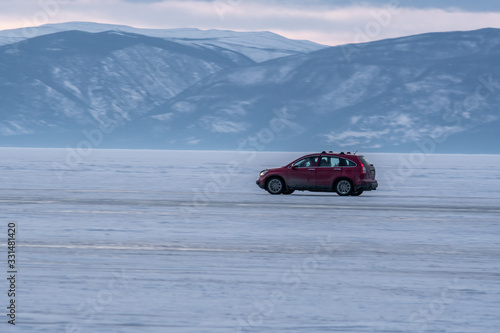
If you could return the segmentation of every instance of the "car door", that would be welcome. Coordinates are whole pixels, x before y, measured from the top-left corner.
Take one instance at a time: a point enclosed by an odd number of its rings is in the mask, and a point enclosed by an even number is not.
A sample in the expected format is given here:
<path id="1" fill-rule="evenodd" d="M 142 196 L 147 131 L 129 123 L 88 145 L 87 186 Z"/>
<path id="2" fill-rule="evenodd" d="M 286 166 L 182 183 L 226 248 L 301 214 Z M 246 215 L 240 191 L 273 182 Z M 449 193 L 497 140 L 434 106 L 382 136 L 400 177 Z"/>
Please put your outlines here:
<path id="1" fill-rule="evenodd" d="M 340 158 L 332 156 L 320 156 L 319 161 L 318 167 L 316 168 L 315 185 L 318 190 L 327 190 L 331 188 L 333 184 L 334 180 L 342 175 L 342 169 L 340 165 Z"/>
<path id="2" fill-rule="evenodd" d="M 292 164 L 288 170 L 287 175 L 287 184 L 290 188 L 297 189 L 301 189 L 306 190 L 315 189 L 315 176 L 316 168 L 319 156 L 310 156 L 302 159 Z"/>

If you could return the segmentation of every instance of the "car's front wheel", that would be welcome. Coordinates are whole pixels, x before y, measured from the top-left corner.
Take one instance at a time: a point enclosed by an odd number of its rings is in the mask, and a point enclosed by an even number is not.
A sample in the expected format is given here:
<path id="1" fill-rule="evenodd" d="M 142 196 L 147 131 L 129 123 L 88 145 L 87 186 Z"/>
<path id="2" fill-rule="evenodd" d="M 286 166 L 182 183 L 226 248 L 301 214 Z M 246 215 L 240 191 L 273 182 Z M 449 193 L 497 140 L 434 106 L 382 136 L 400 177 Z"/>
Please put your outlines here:
<path id="1" fill-rule="evenodd" d="M 284 189 L 285 189 L 285 185 L 282 179 L 275 177 L 276 178 L 272 178 L 267 182 L 266 189 L 269 193 L 273 195 L 277 195 L 283 193 Z"/>
<path id="2" fill-rule="evenodd" d="M 350 195 L 353 190 L 352 182 L 346 179 L 342 179 L 336 183 L 335 189 L 338 195 L 342 196 L 346 196 Z"/>

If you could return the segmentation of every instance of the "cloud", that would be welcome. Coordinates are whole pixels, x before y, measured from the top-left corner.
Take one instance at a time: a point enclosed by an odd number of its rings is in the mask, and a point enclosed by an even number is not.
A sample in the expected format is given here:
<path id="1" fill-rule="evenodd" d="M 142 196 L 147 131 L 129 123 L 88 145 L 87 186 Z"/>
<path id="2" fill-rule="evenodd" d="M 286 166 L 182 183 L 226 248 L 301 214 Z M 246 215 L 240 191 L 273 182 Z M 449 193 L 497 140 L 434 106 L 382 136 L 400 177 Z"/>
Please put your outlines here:
<path id="1" fill-rule="evenodd" d="M 416 1 L 412 0 L 349 0 L 309 0 L 306 2 L 302 0 L 252 0 L 253 3 L 277 5 L 288 7 L 293 6 L 314 7 L 318 7 L 330 9 L 340 8 L 354 6 L 365 6 L 369 4 L 372 6 L 381 7 L 390 3 L 400 3 L 401 7 L 425 9 L 456 9 L 464 11 L 473 11 L 477 12 L 494 11 L 500 11 L 500 3 L 496 0 L 484 0 L 480 1 L 460 0 L 420 0 Z M 195 0 L 199 2 L 212 2 L 217 3 L 221 6 L 234 6 L 249 0 Z M 169 2 L 173 0 L 122 0 L 126 2 L 144 3 L 157 2 Z"/>
<path id="2" fill-rule="evenodd" d="M 140 4 L 141 3 L 154 3 L 167 2 L 164 0 L 121 0 L 125 2 L 136 3 Z"/>
<path id="3" fill-rule="evenodd" d="M 151 117 L 162 122 L 168 123 L 169 122 L 173 119 L 174 115 L 173 113 L 164 113 L 166 114 L 162 114 L 153 116 Z"/>
<path id="4" fill-rule="evenodd" d="M 242 122 L 233 121 L 229 120 L 219 117 L 207 116 L 201 117 L 201 124 L 207 129 L 212 132 L 217 133 L 237 133 L 244 132 L 248 127 L 248 125 Z"/>
<path id="5" fill-rule="evenodd" d="M 320 136 L 325 139 L 326 143 L 330 144 L 334 143 L 341 147 L 346 147 L 353 146 L 361 144 L 366 144 L 371 143 L 375 140 L 379 140 L 391 132 L 387 129 L 380 131 L 369 131 L 371 130 L 363 131 L 356 131 L 348 130 L 343 132 L 337 133 L 334 132 Z"/>
<path id="6" fill-rule="evenodd" d="M 198 139 L 194 137 L 190 137 L 186 139 L 186 143 L 190 145 L 195 145 L 199 144 L 202 140 L 200 139 Z"/>

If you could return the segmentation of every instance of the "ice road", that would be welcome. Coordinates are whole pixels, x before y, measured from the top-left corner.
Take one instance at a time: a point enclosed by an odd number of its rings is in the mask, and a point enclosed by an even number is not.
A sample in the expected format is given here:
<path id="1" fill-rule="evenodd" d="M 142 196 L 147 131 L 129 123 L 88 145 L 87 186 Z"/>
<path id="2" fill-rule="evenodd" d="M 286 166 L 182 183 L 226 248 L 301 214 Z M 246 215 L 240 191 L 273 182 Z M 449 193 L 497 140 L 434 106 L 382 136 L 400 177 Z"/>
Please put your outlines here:
<path id="1" fill-rule="evenodd" d="M 2 313 L 1 332 L 306 332 L 444 332 L 497 333 L 500 326 L 500 156 L 478 155 L 431 155 L 365 154 L 376 166 L 379 189 L 356 197 L 340 197 L 335 194 L 297 192 L 289 196 L 272 196 L 255 185 L 259 170 L 284 165 L 302 153 L 281 153 L 95 150 L 87 156 L 69 156 L 65 149 L 13 149 L 1 148 L 0 183 L 2 282 L 0 288 Z M 16 225 L 15 297 L 8 296 L 8 223 Z M 9 324 L 10 300 L 15 298 L 15 325 Z"/>

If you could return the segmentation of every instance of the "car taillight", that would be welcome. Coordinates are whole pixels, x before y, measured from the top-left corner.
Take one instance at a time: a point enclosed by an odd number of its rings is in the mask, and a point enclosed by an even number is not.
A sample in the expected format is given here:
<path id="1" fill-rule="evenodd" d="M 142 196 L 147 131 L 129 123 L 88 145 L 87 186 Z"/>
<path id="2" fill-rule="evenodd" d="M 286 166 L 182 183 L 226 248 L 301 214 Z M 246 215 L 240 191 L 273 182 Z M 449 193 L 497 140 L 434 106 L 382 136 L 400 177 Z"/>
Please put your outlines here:
<path id="1" fill-rule="evenodd" d="M 363 163 L 361 161 L 361 165 L 362 169 L 361 170 L 361 174 L 366 174 L 366 169 Z"/>

